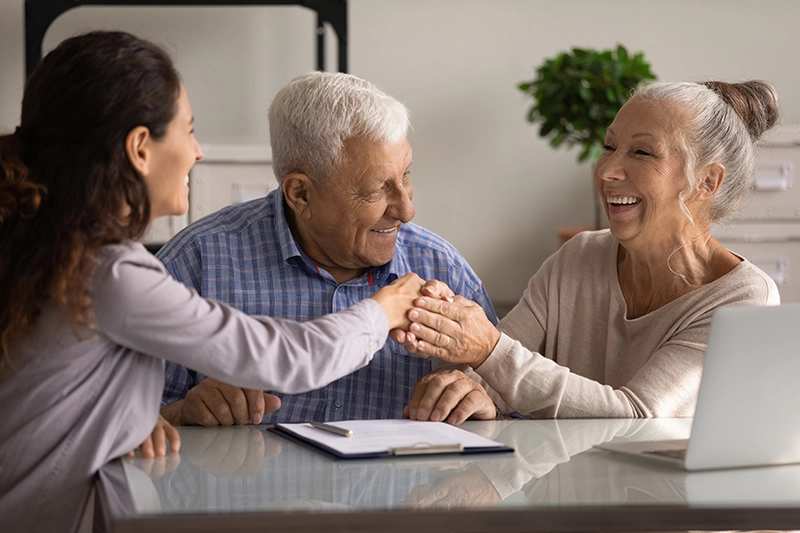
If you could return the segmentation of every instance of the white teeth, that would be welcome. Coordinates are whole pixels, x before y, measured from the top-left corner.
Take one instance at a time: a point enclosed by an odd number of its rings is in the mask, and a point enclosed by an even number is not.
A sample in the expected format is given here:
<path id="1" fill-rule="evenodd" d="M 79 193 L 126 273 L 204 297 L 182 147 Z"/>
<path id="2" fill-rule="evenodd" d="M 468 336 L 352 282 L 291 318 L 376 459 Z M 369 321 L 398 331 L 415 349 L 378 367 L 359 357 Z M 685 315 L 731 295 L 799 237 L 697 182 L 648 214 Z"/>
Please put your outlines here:
<path id="1" fill-rule="evenodd" d="M 610 204 L 619 205 L 633 204 L 638 203 L 640 199 L 633 197 L 625 197 L 618 196 L 614 197 L 608 197 L 606 201 Z"/>
<path id="2" fill-rule="evenodd" d="M 185 185 L 189 186 L 189 176 L 188 174 L 185 178 Z"/>
<path id="3" fill-rule="evenodd" d="M 386 229 L 382 230 L 376 229 L 372 231 L 374 231 L 380 233 L 386 233 L 384 234 L 393 233 L 395 230 L 395 228 L 389 228 L 391 229 Z"/>

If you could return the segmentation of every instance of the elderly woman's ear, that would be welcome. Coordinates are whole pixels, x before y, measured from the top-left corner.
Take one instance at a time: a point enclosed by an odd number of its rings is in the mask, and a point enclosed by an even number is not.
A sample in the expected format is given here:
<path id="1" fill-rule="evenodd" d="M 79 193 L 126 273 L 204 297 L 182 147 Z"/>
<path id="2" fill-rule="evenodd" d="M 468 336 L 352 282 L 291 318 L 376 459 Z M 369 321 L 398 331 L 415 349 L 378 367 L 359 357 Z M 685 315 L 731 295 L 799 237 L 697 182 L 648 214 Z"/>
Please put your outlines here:
<path id="1" fill-rule="evenodd" d="M 711 163 L 706 167 L 700 175 L 700 179 L 697 187 L 700 198 L 713 197 L 722 185 L 725 175 L 725 167 L 719 163 Z"/>

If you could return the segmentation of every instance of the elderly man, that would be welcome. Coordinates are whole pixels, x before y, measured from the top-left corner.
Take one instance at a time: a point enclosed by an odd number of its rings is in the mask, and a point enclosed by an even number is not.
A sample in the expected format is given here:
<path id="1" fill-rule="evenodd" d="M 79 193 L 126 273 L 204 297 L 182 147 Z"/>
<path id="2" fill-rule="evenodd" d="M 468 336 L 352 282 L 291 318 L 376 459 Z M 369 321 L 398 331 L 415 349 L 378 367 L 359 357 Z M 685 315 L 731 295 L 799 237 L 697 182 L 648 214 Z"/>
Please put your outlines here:
<path id="1" fill-rule="evenodd" d="M 206 297 L 225 301 L 249 313 L 304 321 L 351 306 L 409 271 L 426 279 L 441 279 L 456 293 L 479 303 L 493 322 L 497 318 L 482 282 L 455 248 L 440 237 L 410 222 L 415 215 L 410 177 L 412 150 L 406 138 L 409 125 L 407 108 L 366 81 L 347 74 L 313 72 L 294 79 L 276 95 L 269 112 L 273 167 L 280 187 L 264 198 L 228 207 L 189 226 L 163 247 L 158 254 L 171 274 Z M 401 345 L 390 340 L 367 367 L 324 388 L 306 394 L 275 396 L 261 391 L 243 390 L 203 376 L 192 370 L 168 363 L 161 415 L 174 424 L 224 425 L 269 422 L 401 417 L 416 382 L 431 370 L 431 361 L 408 354 Z M 492 419 L 494 408 L 486 405 L 473 416 Z"/>

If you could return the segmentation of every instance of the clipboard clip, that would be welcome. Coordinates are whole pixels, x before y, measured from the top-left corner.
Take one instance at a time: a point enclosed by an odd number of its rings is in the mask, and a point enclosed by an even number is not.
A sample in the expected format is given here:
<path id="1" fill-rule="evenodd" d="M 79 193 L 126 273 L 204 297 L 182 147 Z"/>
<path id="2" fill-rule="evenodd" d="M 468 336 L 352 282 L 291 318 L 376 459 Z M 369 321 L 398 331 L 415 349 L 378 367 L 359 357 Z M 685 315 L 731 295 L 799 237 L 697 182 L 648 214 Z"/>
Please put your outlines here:
<path id="1" fill-rule="evenodd" d="M 440 454 L 447 453 L 460 453 L 464 451 L 463 444 L 430 445 L 425 443 L 420 443 L 411 446 L 390 448 L 390 453 L 397 456 L 406 455 Z"/>

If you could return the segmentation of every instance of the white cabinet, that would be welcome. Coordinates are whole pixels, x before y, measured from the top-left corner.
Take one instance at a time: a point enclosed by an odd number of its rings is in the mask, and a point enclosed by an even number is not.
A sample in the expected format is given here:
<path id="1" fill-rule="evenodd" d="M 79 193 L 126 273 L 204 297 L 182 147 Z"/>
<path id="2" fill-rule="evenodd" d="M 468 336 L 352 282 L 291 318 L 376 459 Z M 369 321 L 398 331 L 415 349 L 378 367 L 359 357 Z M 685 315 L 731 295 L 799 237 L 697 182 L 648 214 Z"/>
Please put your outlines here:
<path id="1" fill-rule="evenodd" d="M 713 232 L 716 238 L 729 249 L 745 257 L 772 277 L 779 289 L 782 302 L 800 302 L 800 223 L 768 223 L 747 221 L 743 220 L 731 225 L 715 227 Z"/>
<path id="2" fill-rule="evenodd" d="M 713 226 L 712 233 L 723 245 L 750 260 L 771 276 L 778 286 L 782 302 L 800 302 L 800 184 L 796 179 L 795 173 L 800 171 L 800 125 L 783 125 L 777 127 L 767 135 L 759 148 L 755 177 L 755 189 L 750 197 L 743 202 L 738 217 L 733 224 Z"/>
<path id="3" fill-rule="evenodd" d="M 265 196 L 273 189 L 277 187 L 271 164 L 271 151 L 269 145 L 235 145 L 203 144 L 204 160 L 196 163 L 190 173 L 189 209 L 187 215 L 159 218 L 149 227 L 143 240 L 147 244 L 158 246 L 167 241 L 185 226 L 225 206 Z"/>

